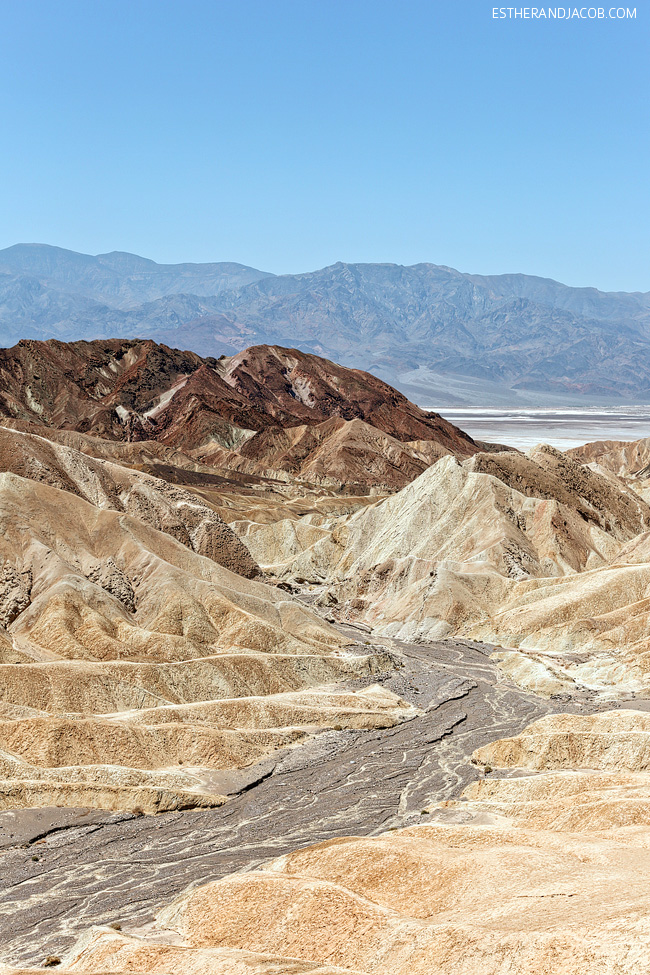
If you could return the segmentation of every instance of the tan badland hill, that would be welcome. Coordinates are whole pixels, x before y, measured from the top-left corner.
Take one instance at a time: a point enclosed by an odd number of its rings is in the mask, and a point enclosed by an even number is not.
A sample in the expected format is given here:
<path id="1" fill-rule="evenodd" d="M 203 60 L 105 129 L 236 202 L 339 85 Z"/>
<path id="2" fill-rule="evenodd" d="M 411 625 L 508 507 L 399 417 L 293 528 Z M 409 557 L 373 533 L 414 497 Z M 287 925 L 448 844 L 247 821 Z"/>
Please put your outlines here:
<path id="1" fill-rule="evenodd" d="M 492 641 L 503 674 L 535 695 L 591 690 L 601 702 L 648 690 L 650 666 L 650 515 L 642 445 L 593 445 L 570 457 L 544 446 L 528 453 L 486 451 L 434 414 L 426 414 L 375 378 L 288 350 L 264 346 L 218 362 L 142 342 L 23 344 L 3 354 L 0 447 L 0 803 L 8 809 L 54 805 L 153 812 L 222 804 L 228 773 L 300 744 L 319 730 L 388 728 L 419 713 L 372 680 L 393 665 L 377 647 L 352 647 L 346 637 L 286 590 L 308 584 L 332 618 L 365 623 L 378 634 L 417 641 L 454 635 Z M 68 973 L 280 975 L 286 973 L 420 975 L 584 975 L 630 975 L 650 970 L 650 720 L 647 713 L 621 710 L 589 715 L 550 715 L 473 753 L 479 776 L 458 799 L 428 802 L 420 825 L 367 838 L 349 837 L 300 849 L 266 865 L 188 890 L 143 928 L 91 928 L 56 969 Z"/>
<path id="2" fill-rule="evenodd" d="M 647 713 L 618 711 L 585 717 L 555 714 L 534 723 L 516 738 L 498 741 L 477 751 L 472 760 L 489 771 L 465 790 L 463 799 L 432 805 L 423 824 L 369 838 L 349 837 L 301 849 L 253 871 L 231 875 L 218 882 L 190 890 L 160 911 L 154 924 L 135 930 L 90 929 L 63 960 L 62 971 L 82 975 L 189 972 L 193 975 L 276 975 L 288 973 L 419 975 L 502 975 L 507 971 L 523 975 L 635 975 L 650 968 L 650 893 L 646 879 L 650 868 L 650 719 Z"/>
<path id="3" fill-rule="evenodd" d="M 606 475 L 614 475 L 621 479 L 647 502 L 650 503 L 650 437 L 630 442 L 605 441 L 589 443 L 568 451 L 568 455 L 580 463 Z"/>
<path id="4" fill-rule="evenodd" d="M 0 789 L 2 808 L 55 805 L 157 810 L 223 802 L 212 772 L 246 766 L 325 727 L 381 728 L 411 713 L 397 697 L 377 687 L 336 693 L 335 682 L 376 672 L 389 665 L 385 656 L 347 653 L 344 638 L 283 591 L 252 579 L 260 571 L 247 549 L 204 500 L 146 474 L 87 457 L 71 448 L 28 434 L 0 429 L 0 454 L 5 471 L 0 476 Z"/>
<path id="5" fill-rule="evenodd" d="M 286 483 L 296 523 L 304 513 L 295 480 L 339 490 L 344 482 L 363 495 L 363 488 L 394 490 L 425 470 L 429 460 L 456 450 L 464 457 L 478 450 L 471 439 L 435 414 L 426 413 L 374 376 L 291 350 L 263 346 L 217 362 L 149 342 L 113 340 L 93 343 L 25 342 L 1 354 L 0 485 L 0 765 L 4 807 L 53 804 L 155 810 L 222 801 L 213 771 L 248 765 L 325 727 L 375 727 L 389 725 L 412 712 L 399 698 L 378 688 L 332 694 L 332 684 L 357 677 L 366 678 L 390 665 L 384 653 L 347 653 L 347 640 L 285 592 L 265 585 L 261 570 L 244 542 L 226 525 L 219 512 L 245 502 L 258 518 L 269 502 L 256 496 L 260 473 L 272 475 L 271 505 L 285 502 L 282 485 Z M 330 506 L 339 517 L 367 504 L 338 498 Z M 314 530 L 329 508 L 312 493 Z"/>
<path id="6" fill-rule="evenodd" d="M 46 428 L 33 428 L 40 430 L 40 435 L 0 427 L 0 469 L 75 495 L 98 507 L 127 513 L 153 527 L 170 535 L 192 550 L 211 559 L 245 577 L 252 578 L 261 573 L 246 547 L 237 536 L 207 504 L 197 497 L 160 479 L 103 459 L 97 459 L 67 445 L 45 439 Z"/>
<path id="7" fill-rule="evenodd" d="M 314 426 L 302 425 L 285 429 L 273 428 L 257 434 L 255 438 L 247 441 L 235 452 L 214 444 L 192 451 L 193 456 L 205 465 L 267 477 L 301 480 L 307 484 L 336 488 L 342 485 L 371 488 L 373 493 L 387 492 L 406 485 L 425 470 L 433 460 L 446 455 L 449 451 L 435 441 L 404 443 L 359 419 L 347 420 L 337 417 Z"/>
<path id="8" fill-rule="evenodd" d="M 567 452 L 569 456 L 583 464 L 594 464 L 619 476 L 635 476 L 646 479 L 650 476 L 650 437 L 634 441 L 602 441 L 592 442 L 572 449 Z"/>
<path id="9" fill-rule="evenodd" d="M 612 475 L 593 471 L 551 448 L 541 446 L 524 456 L 515 452 L 479 454 L 463 462 L 451 456 L 442 459 L 400 492 L 347 516 L 304 529 L 301 539 L 291 522 L 246 529 L 244 536 L 251 553 L 262 566 L 286 579 L 304 579 L 327 587 L 322 598 L 342 619 L 361 620 L 382 634 L 407 640 L 462 636 L 493 642 L 507 648 L 499 652 L 503 668 L 516 682 L 546 695 L 579 685 L 614 694 L 647 689 L 650 659 L 650 507 L 632 487 Z M 271 561 L 274 551 L 282 554 L 278 562 Z"/>

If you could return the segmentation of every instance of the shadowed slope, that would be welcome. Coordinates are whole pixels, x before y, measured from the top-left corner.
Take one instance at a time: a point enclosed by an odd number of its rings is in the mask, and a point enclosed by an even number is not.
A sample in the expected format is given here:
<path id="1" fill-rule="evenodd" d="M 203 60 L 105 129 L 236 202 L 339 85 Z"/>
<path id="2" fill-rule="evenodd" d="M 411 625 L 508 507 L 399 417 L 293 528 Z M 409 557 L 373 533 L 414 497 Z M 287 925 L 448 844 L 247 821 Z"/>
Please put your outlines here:
<path id="1" fill-rule="evenodd" d="M 258 346 L 228 359 L 206 359 L 145 341 L 114 340 L 86 343 L 36 342 L 29 340 L 0 353 L 0 414 L 8 422 L 31 423 L 122 441 L 157 441 L 197 460 L 255 474 L 279 472 L 334 482 L 384 483 L 398 488 L 423 470 L 430 457 L 450 452 L 466 457 L 478 451 L 471 438 L 433 412 L 425 412 L 370 373 L 347 369 L 312 355 L 276 347 Z M 300 444 L 290 430 L 301 427 Z M 346 423 L 363 420 L 364 428 Z M 310 456 L 318 446 L 318 457 Z"/>
<path id="2" fill-rule="evenodd" d="M 342 636 L 282 591 L 241 577 L 143 520 L 113 509 L 96 507 L 71 492 L 5 472 L 0 475 L 0 623 L 0 771 L 4 807 L 53 804 L 155 810 L 223 801 L 212 786 L 208 770 L 243 766 L 305 738 L 317 728 L 334 724 L 362 727 L 388 726 L 407 713 L 397 697 L 378 690 L 343 695 L 339 707 L 335 694 L 293 697 L 292 693 L 387 668 L 386 657 L 345 654 Z M 120 469 L 99 471 L 94 486 L 88 469 L 50 465 L 50 474 L 84 474 L 86 491 L 138 487 L 150 504 L 176 490 Z M 217 516 L 196 504 L 203 522 Z M 248 699 L 238 708 L 232 699 Z"/>

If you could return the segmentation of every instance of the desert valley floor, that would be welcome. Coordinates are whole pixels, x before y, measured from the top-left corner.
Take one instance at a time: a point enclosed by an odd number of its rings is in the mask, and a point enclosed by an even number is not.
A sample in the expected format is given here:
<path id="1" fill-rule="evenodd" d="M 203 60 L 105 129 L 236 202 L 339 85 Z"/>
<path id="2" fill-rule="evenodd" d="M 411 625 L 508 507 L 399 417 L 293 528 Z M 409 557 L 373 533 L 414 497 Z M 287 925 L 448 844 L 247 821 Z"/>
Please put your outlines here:
<path id="1" fill-rule="evenodd" d="M 463 812 L 427 808 L 440 799 L 457 798 L 468 783 L 479 778 L 479 771 L 467 759 L 476 748 L 520 731 L 533 720 L 557 709 L 557 702 L 544 701 L 498 679 L 497 666 L 488 658 L 492 648 L 458 640 L 418 646 L 386 641 L 401 669 L 381 681 L 422 713 L 397 727 L 371 732 L 325 732 L 297 750 L 274 757 L 232 787 L 242 791 L 218 809 L 161 814 L 154 819 L 127 814 L 90 816 L 91 823 L 48 832 L 42 820 L 29 823 L 28 832 L 17 834 L 17 814 L 4 814 L 3 842 L 12 854 L 3 856 L 2 907 L 5 914 L 0 936 L 10 958 L 35 961 L 61 951 L 90 925 L 120 922 L 124 931 L 150 923 L 156 907 L 176 896 L 190 884 L 214 881 L 239 870 L 253 868 L 304 845 L 351 835 L 374 835 L 416 823 L 463 822 Z M 583 714 L 593 710 L 588 700 L 570 703 L 572 712 Z M 347 628 L 351 640 L 359 635 Z"/>
<path id="2" fill-rule="evenodd" d="M 422 410 L 375 377 L 293 350 L 263 345 L 217 361 L 145 341 L 29 342 L 0 353 L 0 971 L 176 975 L 299 975 L 418 975 L 632 973 L 650 970 L 650 439 L 595 442 L 563 451 L 542 443 L 525 452 L 473 438 L 439 415 Z"/>
<path id="3" fill-rule="evenodd" d="M 524 452 L 540 443 L 546 443 L 563 451 L 571 449 L 596 441 L 635 441 L 646 438 L 650 430 L 650 405 L 632 404 L 618 407 L 549 408 L 540 409 L 458 408 L 441 409 L 447 419 L 461 427 L 475 438 L 486 441 L 506 444 Z"/>

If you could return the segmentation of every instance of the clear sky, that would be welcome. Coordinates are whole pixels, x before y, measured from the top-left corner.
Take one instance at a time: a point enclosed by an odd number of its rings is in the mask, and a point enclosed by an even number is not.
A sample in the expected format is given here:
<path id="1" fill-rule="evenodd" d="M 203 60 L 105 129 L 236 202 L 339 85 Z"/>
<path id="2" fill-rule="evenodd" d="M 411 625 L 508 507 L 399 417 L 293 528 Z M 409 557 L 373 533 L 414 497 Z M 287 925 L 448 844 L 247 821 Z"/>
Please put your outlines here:
<path id="1" fill-rule="evenodd" d="M 85 0 L 3 0 L 0 45 L 2 89 L 0 173 L 0 247 L 24 240 L 50 243 L 90 253 L 125 249 L 163 262 L 233 260 L 277 272 L 310 270 L 338 261 L 435 262 L 482 274 L 521 271 L 605 289 L 650 290 L 650 0 L 638 2 L 636 20 L 493 20 L 492 0 Z"/>

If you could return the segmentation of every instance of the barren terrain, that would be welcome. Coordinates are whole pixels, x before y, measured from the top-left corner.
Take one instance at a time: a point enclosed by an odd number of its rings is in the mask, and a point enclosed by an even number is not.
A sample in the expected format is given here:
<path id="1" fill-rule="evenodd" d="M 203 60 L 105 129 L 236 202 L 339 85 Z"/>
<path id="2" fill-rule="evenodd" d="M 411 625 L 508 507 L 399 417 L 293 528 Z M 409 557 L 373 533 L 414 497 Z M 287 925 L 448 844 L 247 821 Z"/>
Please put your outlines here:
<path id="1" fill-rule="evenodd" d="M 421 810 L 438 799 L 454 797 L 479 774 L 469 761 L 473 749 L 521 730 L 529 721 L 561 706 L 521 691 L 501 678 L 486 646 L 452 641 L 416 646 L 387 641 L 401 668 L 382 680 L 382 686 L 418 707 L 417 717 L 385 731 L 331 731 L 259 768 L 260 783 L 248 785 L 222 808 L 145 817 L 123 816 L 53 832 L 42 839 L 21 835 L 18 846 L 7 846 L 2 856 L 2 905 L 5 915 L 1 932 L 7 962 L 36 963 L 48 954 L 62 952 L 80 932 L 94 924 L 121 923 L 126 933 L 148 922 L 155 911 L 190 884 L 211 882 L 238 870 L 249 869 L 307 844 L 352 834 L 369 835 L 430 820 Z M 5 844 L 9 841 L 14 820 L 4 818 Z M 591 707 L 587 699 L 570 707 L 580 712 Z M 34 835 L 47 832 L 40 824 Z M 348 628 L 348 638 L 360 636 Z"/>
<path id="2" fill-rule="evenodd" d="M 650 965 L 647 882 L 650 810 L 650 505 L 647 442 L 590 444 L 566 454 L 541 444 L 526 453 L 477 442 L 371 376 L 291 350 L 263 346 L 217 361 L 143 342 L 25 343 L 3 353 L 0 440 L 0 930 L 2 973 L 46 966 L 79 975 L 338 973 L 407 975 L 491 973 L 632 975 Z"/>

